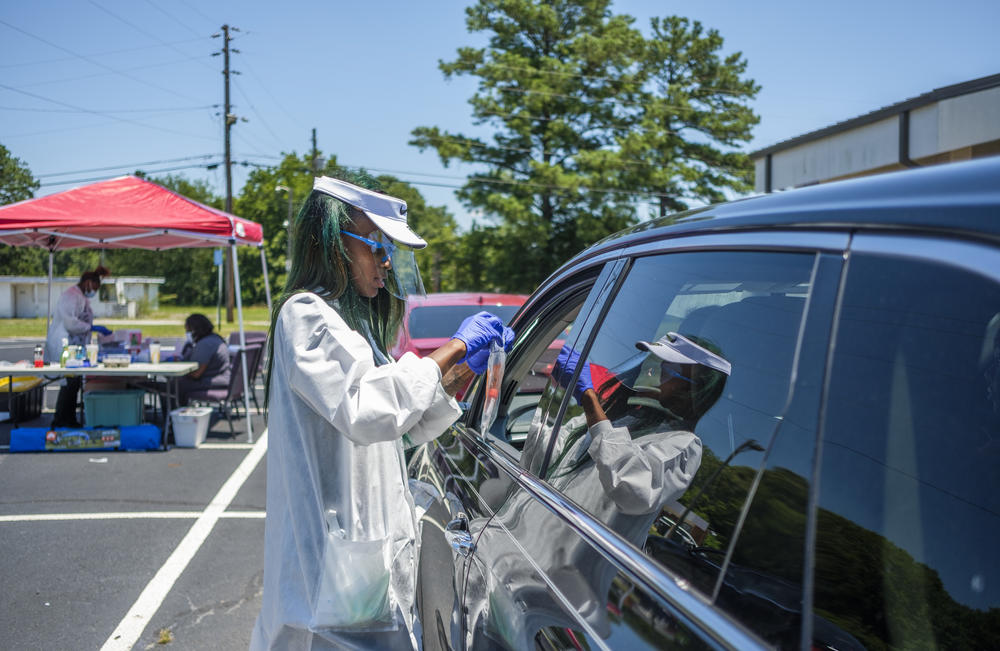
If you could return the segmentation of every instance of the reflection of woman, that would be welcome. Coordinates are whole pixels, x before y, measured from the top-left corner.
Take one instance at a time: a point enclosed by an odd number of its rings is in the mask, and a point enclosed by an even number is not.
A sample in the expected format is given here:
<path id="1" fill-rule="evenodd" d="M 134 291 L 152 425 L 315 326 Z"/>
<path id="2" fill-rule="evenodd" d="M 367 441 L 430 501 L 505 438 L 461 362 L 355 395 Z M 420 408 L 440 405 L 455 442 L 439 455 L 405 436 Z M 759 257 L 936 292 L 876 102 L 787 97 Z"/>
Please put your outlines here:
<path id="1" fill-rule="evenodd" d="M 585 413 L 567 420 L 560 428 L 545 478 L 555 489 L 640 548 L 664 505 L 683 496 L 701 464 L 702 441 L 693 433 L 696 423 L 721 396 L 731 366 L 708 341 L 670 333 L 653 343 L 639 342 L 635 346 L 650 354 L 632 360 L 631 367 L 609 375 L 603 368 L 599 389 L 595 390 L 591 373 L 600 367 L 582 365 L 573 393 Z M 606 617 L 606 597 L 617 569 L 578 536 L 552 524 L 554 520 L 537 502 L 505 506 L 503 511 L 524 513 L 512 530 L 528 547 L 527 551 L 600 637 L 611 633 Z M 536 631 L 547 626 L 572 626 L 543 584 L 528 575 L 507 574 L 499 582 L 510 587 L 509 599 L 495 596 L 489 625 L 512 649 L 531 645 Z M 566 384 L 580 361 L 573 349 L 563 348 L 552 375 Z M 496 621 L 518 602 L 532 605 L 525 615 L 510 609 L 508 620 L 516 624 L 498 625 Z M 488 560 L 492 572 L 504 574 L 504 567 L 519 567 L 502 557 Z M 645 385 L 638 383 L 641 369 Z M 486 541 L 479 548 L 492 548 Z"/>
<path id="2" fill-rule="evenodd" d="M 180 405 L 187 405 L 189 393 L 228 386 L 230 382 L 230 358 L 228 346 L 224 339 L 213 331 L 213 324 L 204 314 L 193 313 L 185 321 L 186 341 L 181 354 L 181 361 L 193 361 L 198 363 L 198 368 L 178 380 L 178 401 Z"/>
<path id="3" fill-rule="evenodd" d="M 403 438 L 414 444 L 434 439 L 461 414 L 453 393 L 468 377 L 461 371 L 483 372 L 491 342 L 502 337 L 509 343 L 514 335 L 498 318 L 484 311 L 466 319 L 450 341 L 424 358 L 406 352 L 396 363 L 387 356 L 404 310 L 405 290 L 415 288 L 419 278 L 411 252 L 398 246 L 421 247 L 426 243 L 408 228 L 404 201 L 374 191 L 378 183 L 366 175 L 357 175 L 358 185 L 326 177 L 319 178 L 292 227 L 292 264 L 285 293 L 273 312 L 269 344 L 272 348 L 267 375 L 269 423 L 266 531 L 263 600 L 251 641 L 251 649 L 408 649 L 418 647 L 420 636 L 412 611 L 415 576 L 415 513 L 404 470 Z"/>
<path id="4" fill-rule="evenodd" d="M 88 334 L 92 331 L 110 335 L 111 329 L 93 325 L 93 312 L 89 300 L 96 296 L 101 284 L 101 277 L 109 275 L 109 271 L 101 265 L 92 271 L 87 271 L 82 274 L 78 283 L 65 290 L 59 298 L 47 335 L 45 360 L 49 363 L 59 363 L 64 339 L 71 345 L 86 346 Z M 81 427 L 75 416 L 78 395 L 82 384 L 82 376 L 66 377 L 58 395 L 52 427 Z"/>

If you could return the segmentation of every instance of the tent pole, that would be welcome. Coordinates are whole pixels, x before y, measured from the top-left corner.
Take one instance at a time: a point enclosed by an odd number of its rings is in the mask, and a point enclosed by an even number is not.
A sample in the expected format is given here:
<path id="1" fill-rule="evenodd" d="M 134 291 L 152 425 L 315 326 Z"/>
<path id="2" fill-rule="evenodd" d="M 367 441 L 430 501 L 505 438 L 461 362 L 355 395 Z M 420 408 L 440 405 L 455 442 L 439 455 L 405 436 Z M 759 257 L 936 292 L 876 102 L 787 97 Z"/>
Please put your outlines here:
<path id="1" fill-rule="evenodd" d="M 240 353 L 242 361 L 242 371 L 244 387 L 244 398 L 248 438 L 248 443 L 253 443 L 253 434 L 250 410 L 250 391 L 246 352 L 246 344 L 241 295 L 241 287 L 238 266 L 237 246 L 235 240 L 230 240 L 231 258 L 233 263 L 234 285 L 240 336 Z"/>
<path id="2" fill-rule="evenodd" d="M 272 307 L 271 295 L 268 276 L 268 272 L 265 253 L 263 245 L 260 245 L 259 248 L 265 286 L 266 304 L 267 302 L 268 315 L 270 315 Z"/>
<path id="3" fill-rule="evenodd" d="M 51 322 L 52 311 L 51 306 L 51 300 L 53 276 L 53 271 L 54 251 L 50 249 L 48 259 L 48 289 L 46 330 L 47 332 Z"/>

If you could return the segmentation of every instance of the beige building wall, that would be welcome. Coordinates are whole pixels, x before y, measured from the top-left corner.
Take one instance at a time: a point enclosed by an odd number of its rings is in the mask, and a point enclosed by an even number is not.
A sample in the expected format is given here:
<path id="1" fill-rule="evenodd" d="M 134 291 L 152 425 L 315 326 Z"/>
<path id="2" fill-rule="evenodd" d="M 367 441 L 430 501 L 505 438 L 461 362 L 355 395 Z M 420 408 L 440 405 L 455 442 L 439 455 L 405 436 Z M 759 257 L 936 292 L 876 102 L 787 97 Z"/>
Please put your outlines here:
<path id="1" fill-rule="evenodd" d="M 919 166 L 944 163 L 1000 154 L 1000 74 L 935 90 L 923 95 L 752 153 L 755 169 L 755 192 L 764 192 L 791 188 Z"/>

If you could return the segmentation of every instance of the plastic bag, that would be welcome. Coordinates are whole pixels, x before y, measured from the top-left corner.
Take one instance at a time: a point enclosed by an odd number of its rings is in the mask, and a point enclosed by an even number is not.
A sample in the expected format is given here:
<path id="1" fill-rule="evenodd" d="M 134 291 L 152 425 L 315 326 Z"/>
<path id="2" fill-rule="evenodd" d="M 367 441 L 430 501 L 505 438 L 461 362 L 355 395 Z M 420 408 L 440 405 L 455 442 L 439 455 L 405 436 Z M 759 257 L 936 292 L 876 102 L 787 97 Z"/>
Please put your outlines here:
<path id="1" fill-rule="evenodd" d="M 500 396 L 500 390 L 504 374 L 506 355 L 501 342 L 495 340 L 491 343 L 491 347 L 486 372 L 486 392 L 480 425 L 480 434 L 487 433 L 495 420 Z"/>
<path id="2" fill-rule="evenodd" d="M 396 629 L 395 609 L 389 595 L 390 575 L 388 556 L 390 543 L 388 538 L 359 541 L 346 539 L 346 531 L 340 528 L 336 512 L 331 510 L 327 515 L 328 528 L 321 567 L 322 575 L 319 580 L 314 600 L 310 629 L 379 631 Z"/>

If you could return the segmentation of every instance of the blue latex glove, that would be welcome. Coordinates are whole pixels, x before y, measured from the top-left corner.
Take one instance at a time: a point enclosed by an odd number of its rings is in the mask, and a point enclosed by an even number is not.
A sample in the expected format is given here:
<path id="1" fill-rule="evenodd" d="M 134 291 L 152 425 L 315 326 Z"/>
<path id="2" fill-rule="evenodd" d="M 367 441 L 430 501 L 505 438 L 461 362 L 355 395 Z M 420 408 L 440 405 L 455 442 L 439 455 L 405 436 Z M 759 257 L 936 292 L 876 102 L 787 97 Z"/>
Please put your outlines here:
<path id="1" fill-rule="evenodd" d="M 112 330 L 109 329 L 103 326 L 97 325 L 92 325 L 91 330 L 93 332 L 97 332 L 101 334 L 106 336 L 112 334 Z"/>
<path id="2" fill-rule="evenodd" d="M 466 360 L 469 366 L 476 374 L 480 374 L 485 371 L 488 364 L 491 346 L 487 345 L 481 348 L 472 355 L 468 355 Z M 504 326 L 503 331 L 504 349 L 508 353 L 515 339 L 515 333 L 511 328 Z"/>
<path id="3" fill-rule="evenodd" d="M 464 362 L 481 349 L 485 348 L 488 357 L 490 343 L 495 339 L 501 338 L 504 333 L 504 326 L 502 321 L 494 315 L 484 310 L 476 314 L 466 318 L 462 323 L 452 338 L 462 341 L 466 346 L 466 354 L 458 363 Z M 481 373 L 485 368 L 485 361 L 482 368 L 476 372 Z"/>
<path id="4" fill-rule="evenodd" d="M 562 387 L 566 387 L 578 364 L 580 353 L 567 345 L 561 349 L 553 368 L 553 374 L 557 379 Z M 573 395 L 579 405 L 583 395 L 587 390 L 594 388 L 589 363 L 585 363 L 576 381 L 573 391 Z"/>

